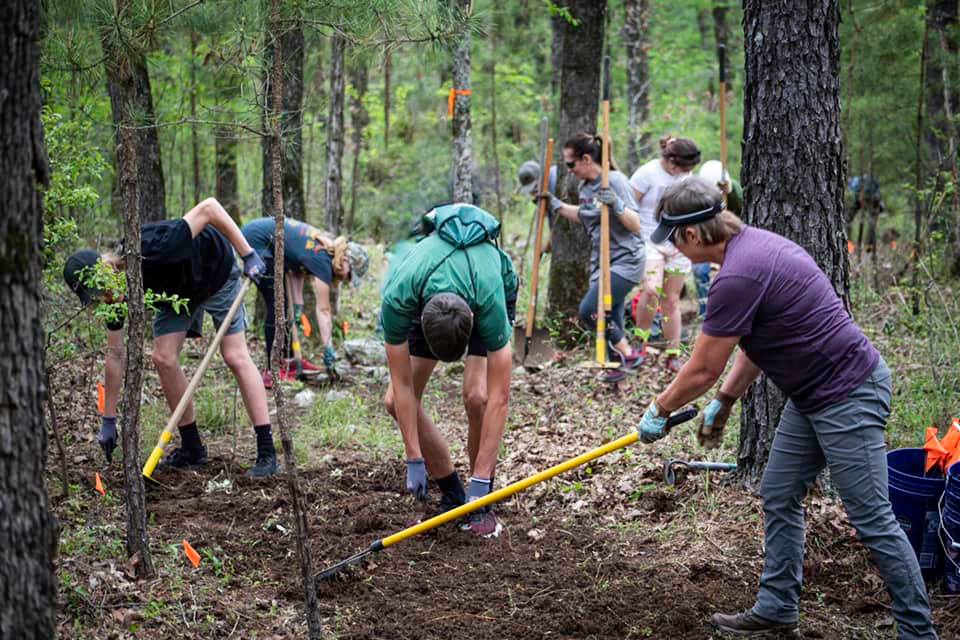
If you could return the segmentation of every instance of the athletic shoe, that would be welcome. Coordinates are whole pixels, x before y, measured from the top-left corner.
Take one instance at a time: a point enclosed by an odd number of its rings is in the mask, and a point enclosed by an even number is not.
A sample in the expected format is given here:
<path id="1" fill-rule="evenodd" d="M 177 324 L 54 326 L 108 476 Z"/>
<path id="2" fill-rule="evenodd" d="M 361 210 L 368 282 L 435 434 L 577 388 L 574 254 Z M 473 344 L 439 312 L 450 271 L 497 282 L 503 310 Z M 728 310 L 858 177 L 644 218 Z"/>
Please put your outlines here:
<path id="1" fill-rule="evenodd" d="M 187 469 L 207 464 L 207 450 L 205 446 L 201 445 L 199 449 L 188 449 L 183 447 L 179 447 L 175 449 L 168 455 L 164 457 L 160 464 L 160 468 Z"/>
<path id="2" fill-rule="evenodd" d="M 616 383 L 621 381 L 627 377 L 627 373 L 624 366 L 617 368 L 606 368 L 599 374 L 598 379 L 599 381 L 610 384 Z"/>
<path id="3" fill-rule="evenodd" d="M 713 628 L 722 632 L 738 636 L 761 636 L 771 632 L 789 633 L 794 635 L 798 633 L 798 623 L 782 623 L 770 621 L 755 614 L 750 610 L 735 614 L 725 614 L 717 613 L 712 616 L 710 622 Z"/>
<path id="4" fill-rule="evenodd" d="M 280 372 L 279 376 L 281 383 L 286 382 L 294 383 L 298 382 L 295 371 L 284 368 Z M 272 375 L 269 369 L 267 369 L 262 372 L 262 379 L 265 389 L 272 389 L 274 380 Z"/>
<path id="5" fill-rule="evenodd" d="M 273 378 L 271 373 L 269 369 L 265 369 L 262 373 L 262 379 L 265 389 L 272 389 L 273 385 Z"/>
<path id="6" fill-rule="evenodd" d="M 467 527 L 471 533 L 480 537 L 485 538 L 498 537 L 502 530 L 502 526 L 498 521 L 492 509 L 486 508 L 472 513 L 468 518 Z"/>
<path id="7" fill-rule="evenodd" d="M 272 476 L 276 474 L 278 470 L 276 451 L 264 453 L 258 453 L 255 465 L 247 473 L 248 478 L 263 478 Z"/>
<path id="8" fill-rule="evenodd" d="M 621 358 L 622 366 L 626 368 L 629 372 L 634 372 L 646 361 L 646 347 L 645 346 L 641 349 L 631 348 L 630 354 L 621 354 Z"/>
<path id="9" fill-rule="evenodd" d="M 305 358 L 301 358 L 301 362 L 304 373 L 318 372 L 325 370 L 309 361 Z M 286 370 L 295 374 L 296 370 L 296 364 L 295 359 L 290 358 L 285 361 L 285 368 Z"/>

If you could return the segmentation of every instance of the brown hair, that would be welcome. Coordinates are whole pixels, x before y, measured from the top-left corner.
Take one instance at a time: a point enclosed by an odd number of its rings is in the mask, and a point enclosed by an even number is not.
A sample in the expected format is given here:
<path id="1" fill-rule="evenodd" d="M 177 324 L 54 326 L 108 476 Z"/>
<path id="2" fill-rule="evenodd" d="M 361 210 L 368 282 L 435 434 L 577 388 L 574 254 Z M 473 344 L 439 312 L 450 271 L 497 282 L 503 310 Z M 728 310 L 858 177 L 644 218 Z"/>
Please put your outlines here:
<path id="1" fill-rule="evenodd" d="M 563 148 L 572 150 L 577 160 L 585 155 L 589 155 L 598 165 L 602 163 L 602 146 L 603 136 L 590 134 L 581 132 L 575 135 L 566 141 Z M 610 170 L 618 170 L 613 158 L 612 143 L 609 144 L 610 164 Z"/>
<path id="2" fill-rule="evenodd" d="M 423 333 L 431 352 L 441 361 L 452 362 L 461 358 L 466 351 L 473 326 L 473 314 L 468 304 L 459 296 L 452 293 L 442 293 L 432 296 L 424 307 L 420 317 Z"/>
<path id="3" fill-rule="evenodd" d="M 664 135 L 659 142 L 662 157 L 667 160 L 671 161 L 679 167 L 691 169 L 700 162 L 701 157 L 701 153 L 695 142 L 686 138 L 678 138 L 668 135 Z"/>
<path id="4" fill-rule="evenodd" d="M 669 186 L 664 192 L 657 206 L 656 217 L 659 222 L 662 213 L 679 214 L 706 210 L 723 201 L 723 192 L 714 184 L 695 175 Z M 705 246 L 714 245 L 728 240 L 742 230 L 743 224 L 739 217 L 731 211 L 725 209 L 714 217 L 704 221 L 686 225 L 677 225 L 672 237 L 675 244 L 685 242 L 684 232 L 688 228 L 697 229 L 701 240 Z"/>

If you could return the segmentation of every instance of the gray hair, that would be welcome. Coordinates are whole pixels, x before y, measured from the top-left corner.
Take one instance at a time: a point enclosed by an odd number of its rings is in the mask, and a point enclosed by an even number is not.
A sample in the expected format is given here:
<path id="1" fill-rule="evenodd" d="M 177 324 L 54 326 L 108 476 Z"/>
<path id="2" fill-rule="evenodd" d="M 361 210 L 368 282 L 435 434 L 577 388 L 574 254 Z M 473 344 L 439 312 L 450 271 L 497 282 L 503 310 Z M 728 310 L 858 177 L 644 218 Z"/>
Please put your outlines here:
<path id="1" fill-rule="evenodd" d="M 672 214 L 683 214 L 711 208 L 723 200 L 723 192 L 714 184 L 697 176 L 691 176 L 668 187 L 664 192 L 657 206 L 656 217 L 658 221 L 663 213 Z M 716 216 L 707 220 L 687 225 L 678 225 L 672 236 L 674 243 L 685 243 L 684 235 L 687 228 L 696 229 L 704 245 L 714 245 L 728 240 L 742 230 L 744 224 L 739 217 L 731 211 L 725 209 Z"/>

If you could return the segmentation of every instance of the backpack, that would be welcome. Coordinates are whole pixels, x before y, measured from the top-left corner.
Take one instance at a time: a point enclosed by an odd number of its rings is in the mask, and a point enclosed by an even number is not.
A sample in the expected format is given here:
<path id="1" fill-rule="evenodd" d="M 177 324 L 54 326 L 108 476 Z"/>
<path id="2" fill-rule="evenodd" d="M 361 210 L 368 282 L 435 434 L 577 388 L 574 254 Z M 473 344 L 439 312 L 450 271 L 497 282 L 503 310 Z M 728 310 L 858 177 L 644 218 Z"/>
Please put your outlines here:
<path id="1" fill-rule="evenodd" d="M 432 213 L 432 222 L 437 234 L 444 240 L 457 249 L 462 249 L 488 241 L 496 244 L 501 228 L 500 222 L 487 212 L 473 205 L 459 203 L 437 207 Z"/>

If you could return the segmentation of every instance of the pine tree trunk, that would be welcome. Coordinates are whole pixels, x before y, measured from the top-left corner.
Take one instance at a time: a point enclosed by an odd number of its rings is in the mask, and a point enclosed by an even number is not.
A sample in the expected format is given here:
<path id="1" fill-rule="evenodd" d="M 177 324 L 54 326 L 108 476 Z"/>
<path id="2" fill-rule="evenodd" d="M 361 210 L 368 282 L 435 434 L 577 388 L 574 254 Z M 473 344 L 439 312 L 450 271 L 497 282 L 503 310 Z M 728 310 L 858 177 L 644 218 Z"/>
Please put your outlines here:
<path id="1" fill-rule="evenodd" d="M 369 115 L 364 105 L 364 100 L 368 86 L 368 70 L 366 60 L 361 58 L 355 62 L 351 74 L 351 84 L 353 88 L 350 99 L 350 112 L 351 116 L 353 157 L 351 176 L 351 188 L 350 205 L 345 225 L 345 234 L 352 235 L 354 229 L 358 187 L 361 182 L 361 173 L 360 160 L 363 148 L 364 132 L 370 120 Z"/>
<path id="2" fill-rule="evenodd" d="M 50 511 L 47 492 L 44 485 L 46 444 L 43 411 L 46 388 L 43 362 L 44 340 L 41 321 L 42 199 L 36 184 L 48 185 L 49 173 L 40 117 L 39 51 L 40 3 L 32 0 L 9 0 L 0 6 L 0 39 L 6 57 L 0 67 L 0 83 L 5 98 L 0 101 L 0 164 L 5 169 L 0 176 L 0 324 L 5 329 L 0 340 L 0 376 L 4 407 L 0 415 L 0 563 L 0 638 L 54 638 L 54 608 L 56 596 L 53 561 L 57 543 L 57 524 Z"/>
<path id="3" fill-rule="evenodd" d="M 649 154 L 651 141 L 649 132 L 640 133 L 639 128 L 649 116 L 649 69 L 647 51 L 649 47 L 649 0 L 625 0 L 626 18 L 622 29 L 627 57 L 628 147 L 627 151 L 628 173 L 636 169 Z"/>
<path id="4" fill-rule="evenodd" d="M 150 82 L 145 57 L 142 52 L 128 49 L 127 44 L 114 41 L 113 21 L 103 28 L 101 41 L 105 57 L 105 69 L 114 125 L 117 129 L 116 144 L 120 146 L 120 126 L 123 118 L 122 109 L 125 103 L 131 104 L 134 123 L 137 127 L 134 137 L 134 151 L 137 161 L 140 220 L 145 223 L 166 219 L 164 178 Z M 115 169 L 118 176 L 120 172 L 120 159 L 115 157 Z M 122 220 L 127 212 L 117 210 L 117 217 Z M 124 77 L 129 77 L 131 81 L 120 81 Z M 120 204 L 122 197 L 114 201 Z M 115 19 L 122 21 L 122 16 Z M 117 6 L 124 5 L 120 1 Z"/>
<path id="5" fill-rule="evenodd" d="M 558 157 L 565 142 L 578 132 L 594 133 L 597 129 L 606 2 L 595 0 L 567 0 L 563 4 L 580 23 L 576 28 L 565 20 L 558 22 L 561 32 L 561 52 L 560 121 L 558 135 Z M 549 276 L 548 310 L 551 316 L 563 321 L 560 338 L 564 340 L 574 335 L 579 301 L 589 287 L 589 260 L 591 248 L 589 239 L 582 227 L 558 216 L 551 233 L 552 249 Z M 575 203 L 579 202 L 577 181 L 566 169 L 564 163 L 558 162 L 557 195 L 567 202 Z"/>
<path id="6" fill-rule="evenodd" d="M 197 115 L 197 93 L 198 89 L 196 67 L 196 48 L 199 41 L 199 34 L 191 31 L 190 36 L 190 111 L 192 120 L 190 129 L 193 176 L 194 202 L 198 203 L 203 199 L 202 178 L 199 141 L 196 121 Z"/>
<path id="7" fill-rule="evenodd" d="M 284 232 L 285 204 L 281 165 L 282 127 L 283 118 L 281 109 L 284 81 L 284 42 L 281 17 L 281 0 L 271 0 L 271 14 L 268 37 L 281 54 L 274 57 L 270 73 L 273 96 L 269 140 L 272 164 L 271 183 L 272 208 L 275 222 L 274 265 L 276 333 L 273 346 L 270 368 L 275 380 L 279 380 L 279 369 L 283 356 L 287 333 L 284 267 Z M 280 435 L 284 459 L 285 474 L 294 514 L 296 546 L 302 573 L 309 640 L 318 640 L 323 637 L 322 626 L 312 565 L 309 527 L 306 515 L 303 495 L 300 487 L 292 441 L 287 426 L 286 400 L 282 385 L 275 383 L 273 390 L 276 409 L 276 422 Z"/>
<path id="8" fill-rule="evenodd" d="M 846 300 L 849 283 L 843 203 L 843 175 L 839 91 L 839 0 L 818 0 L 806 3 L 772 3 L 761 0 L 745 0 L 744 9 L 746 71 L 743 181 L 747 223 L 779 233 L 805 248 L 825 273 L 839 295 Z M 760 478 L 769 453 L 769 447 L 785 401 L 781 392 L 764 376 L 745 394 L 738 461 L 742 478 L 750 484 Z M 787 84 L 782 79 L 788 75 L 792 80 Z"/>
<path id="9" fill-rule="evenodd" d="M 282 158 L 281 167 L 283 192 L 286 214 L 294 219 L 305 220 L 302 138 L 304 82 L 303 68 L 304 62 L 304 34 L 302 20 L 292 18 L 285 21 L 281 40 L 283 56 L 282 64 L 284 70 L 282 100 L 283 115 L 281 148 Z M 263 187 L 262 198 L 263 216 L 273 216 L 272 176 L 273 164 L 271 157 L 269 137 L 264 137 L 262 142 L 263 158 Z M 274 94 L 271 89 L 270 80 L 266 77 L 265 88 L 267 114 L 273 109 Z M 272 65 L 274 51 L 271 39 L 268 35 L 265 51 L 267 69 Z"/>
<path id="10" fill-rule="evenodd" d="M 453 201 L 458 202 L 473 203 L 473 190 L 472 179 L 473 161 L 471 119 L 471 95 L 467 92 L 471 91 L 471 34 L 465 26 L 456 39 L 453 51 L 453 88 L 457 92 L 454 97 L 453 128 L 454 149 L 453 158 Z M 462 19 L 470 15 L 472 8 L 472 0 L 452 0 Z"/>
<path id="11" fill-rule="evenodd" d="M 385 151 L 388 148 L 390 132 L 390 118 L 392 89 L 391 85 L 392 77 L 392 52 L 388 49 L 384 55 L 384 77 L 383 100 L 383 112 L 384 124 L 383 143 Z"/>
<path id="12" fill-rule="evenodd" d="M 217 199 L 237 224 L 241 224 L 239 203 L 238 186 L 237 151 L 239 139 L 236 127 L 226 125 L 215 127 L 214 132 L 216 176 L 215 185 L 215 194 Z M 240 95 L 240 89 L 242 81 L 234 67 L 236 61 L 220 60 L 215 76 L 215 88 L 218 108 L 226 115 L 220 117 L 225 120 L 235 119 L 233 108 L 236 100 Z"/>
<path id="13" fill-rule="evenodd" d="M 566 22 L 563 17 L 556 15 L 552 15 L 550 19 L 551 25 L 551 96 L 555 97 L 559 95 L 560 91 L 563 62 L 562 50 L 564 39 L 564 26 Z"/>
<path id="14" fill-rule="evenodd" d="M 330 82 L 329 113 L 327 123 L 327 159 L 325 193 L 326 229 L 335 235 L 339 235 L 343 217 L 343 207 L 342 200 L 343 182 L 342 163 L 345 143 L 344 120 L 345 78 L 344 60 L 346 41 L 342 35 L 334 34 L 331 39 Z"/>

